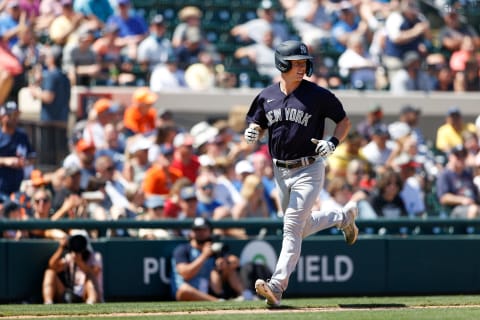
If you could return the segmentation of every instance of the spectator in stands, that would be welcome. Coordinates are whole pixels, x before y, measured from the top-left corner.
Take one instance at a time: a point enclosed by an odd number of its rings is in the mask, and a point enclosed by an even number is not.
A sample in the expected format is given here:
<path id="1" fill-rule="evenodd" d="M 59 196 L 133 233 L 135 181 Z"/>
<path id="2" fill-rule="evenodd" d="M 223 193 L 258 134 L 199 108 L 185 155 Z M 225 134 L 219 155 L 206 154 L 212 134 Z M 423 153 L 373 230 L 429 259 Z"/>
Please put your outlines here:
<path id="1" fill-rule="evenodd" d="M 59 246 L 50 258 L 48 263 L 48 267 L 44 274 L 42 292 L 44 304 L 52 304 L 56 302 L 70 303 L 75 302 L 84 302 L 88 304 L 103 302 L 103 268 L 102 255 L 98 252 L 94 251 L 87 236 L 82 234 L 77 234 L 59 241 Z"/>
<path id="2" fill-rule="evenodd" d="M 64 45 L 69 44 L 75 43 L 77 41 L 77 37 L 75 33 L 81 24 L 85 22 L 85 18 L 83 14 L 73 11 L 73 0 L 60 0 L 59 2 L 61 5 L 61 14 L 55 16 L 48 29 L 48 35 L 50 40 L 55 44 L 63 47 Z M 42 1 L 42 5 L 43 3 L 46 1 Z"/>
<path id="3" fill-rule="evenodd" d="M 313 52 L 317 52 L 322 46 L 324 44 L 329 42 L 331 36 L 330 32 L 334 21 L 332 14 L 333 9 L 330 1 L 322 0 L 309 0 L 305 1 L 295 1 L 294 5 L 290 10 L 286 12 L 287 18 L 291 19 L 293 26 L 298 33 L 304 43 L 305 43 L 312 48 Z"/>
<path id="4" fill-rule="evenodd" d="M 290 38 L 290 36 L 286 23 L 281 21 L 276 21 L 275 17 L 276 13 L 272 0 L 262 0 L 259 4 L 257 11 L 257 18 L 235 26 L 231 29 L 231 33 L 234 37 L 238 37 L 239 40 L 243 42 L 248 42 L 253 41 L 258 43 L 262 43 L 262 38 L 266 30 L 272 29 L 274 36 L 273 43 L 275 47 L 280 43 Z"/>
<path id="5" fill-rule="evenodd" d="M 62 0 L 41 0 L 39 7 L 39 15 L 36 20 L 35 27 L 35 31 L 43 35 L 48 34 L 48 29 L 53 20 L 62 13 Z"/>
<path id="6" fill-rule="evenodd" d="M 239 47 L 234 53 L 234 58 L 239 59 L 247 58 L 247 64 L 254 63 L 255 67 L 259 75 L 268 77 L 273 83 L 279 75 L 279 71 L 275 66 L 274 62 L 271 57 L 274 56 L 273 39 L 273 34 L 272 30 L 266 30 L 261 42 L 248 45 L 244 47 Z"/>
<path id="7" fill-rule="evenodd" d="M 135 84 L 135 76 L 133 72 L 133 59 L 129 58 L 126 53 L 128 44 L 120 40 L 118 35 L 120 30 L 117 24 L 110 23 L 105 25 L 99 38 L 95 40 L 92 48 L 98 56 L 101 63 L 102 73 L 108 74 L 107 85 L 120 85 Z M 130 45 L 135 47 L 136 52 L 136 45 Z"/>
<path id="8" fill-rule="evenodd" d="M 421 91 L 428 92 L 433 90 L 435 84 L 426 72 L 422 70 L 422 60 L 419 54 L 415 51 L 408 51 L 403 58 L 403 68 L 396 70 L 395 75 L 391 77 L 390 84 L 390 91 L 394 94 L 405 94 L 410 91 Z"/>
<path id="9" fill-rule="evenodd" d="M 282 215 L 281 209 L 281 205 L 277 187 L 276 188 L 275 182 L 273 176 L 273 163 L 269 155 L 264 152 L 258 151 L 253 153 L 249 158 L 251 162 L 254 169 L 254 173 L 260 177 L 261 177 L 264 192 L 264 196 L 270 213 L 270 217 L 276 218 Z"/>
<path id="10" fill-rule="evenodd" d="M 255 174 L 249 174 L 243 181 L 240 193 L 242 197 L 241 201 L 235 203 L 232 209 L 232 216 L 234 219 L 255 218 L 270 218 L 270 213 L 265 201 L 262 181 L 260 177 Z"/>
<path id="11" fill-rule="evenodd" d="M 155 66 L 150 76 L 149 83 L 150 90 L 154 92 L 160 92 L 164 90 L 168 90 L 183 89 L 187 88 L 185 77 L 185 72 L 178 67 L 178 59 L 176 55 L 172 51 L 168 56 L 167 60 L 163 63 Z"/>
<path id="12" fill-rule="evenodd" d="M 159 97 L 147 87 L 143 87 L 135 90 L 132 97 L 132 103 L 125 111 L 123 120 L 127 136 L 140 133 L 142 134 L 151 133 L 155 128 L 155 124 L 157 116 L 155 108 L 153 107 Z"/>
<path id="13" fill-rule="evenodd" d="M 392 145 L 389 142 L 388 144 L 389 138 L 388 126 L 381 124 L 371 128 L 370 136 L 371 134 L 371 141 L 361 148 L 360 152 L 363 156 L 370 164 L 376 171 L 380 170 L 384 167 L 388 160 L 393 149 Z"/>
<path id="14" fill-rule="evenodd" d="M 119 29 L 118 37 L 117 41 L 125 47 L 126 47 L 130 58 L 135 59 L 137 55 L 138 44 L 148 36 L 148 27 L 147 23 L 143 17 L 135 12 L 130 0 L 117 0 L 117 7 L 118 11 L 109 17 L 106 24 L 112 24 L 117 25 Z"/>
<path id="15" fill-rule="evenodd" d="M 197 91 L 201 91 L 215 88 L 217 84 L 217 77 L 215 66 L 215 61 L 213 55 L 208 51 L 200 51 L 196 57 L 198 57 L 198 61 L 188 66 L 185 71 L 185 79 L 188 87 L 193 90 Z"/>
<path id="16" fill-rule="evenodd" d="M 415 51 L 421 56 L 426 56 L 427 50 L 426 40 L 430 39 L 430 25 L 426 18 L 421 14 L 416 0 L 400 0 L 399 11 L 394 11 L 388 16 L 385 24 L 387 36 L 385 46 L 384 54 L 382 57 L 382 61 L 388 72 L 389 80 L 393 79 L 397 70 L 401 69 L 405 55 L 409 51 Z"/>
<path id="17" fill-rule="evenodd" d="M 23 130 L 18 127 L 19 110 L 17 105 L 14 101 L 10 101 L 0 106 L 0 193 L 0 197 L 9 197 L 11 193 L 19 191 L 21 183 L 25 176 L 25 168 L 31 165 L 31 161 L 35 156 L 35 152 L 27 135 Z"/>
<path id="18" fill-rule="evenodd" d="M 348 164 L 346 168 L 346 173 L 345 177 L 347 182 L 352 188 L 352 193 L 363 192 L 367 196 L 369 195 L 375 184 L 376 180 L 372 177 L 373 173 L 371 168 L 366 160 L 358 159 L 352 159 Z"/>
<path id="19" fill-rule="evenodd" d="M 32 197 L 33 213 L 32 218 L 42 220 L 50 220 L 53 214 L 52 205 L 52 194 L 49 189 L 42 188 L 38 188 L 34 193 Z M 29 233 L 31 238 L 61 239 L 67 236 L 65 232 L 59 229 L 40 229 L 36 230 L 31 230 Z"/>
<path id="20" fill-rule="evenodd" d="M 369 107 L 364 119 L 359 122 L 356 127 L 356 130 L 364 140 L 362 144 L 369 142 L 371 139 L 370 133 L 373 126 L 383 123 L 383 118 L 384 116 L 382 106 L 376 103 Z"/>
<path id="21" fill-rule="evenodd" d="M 368 201 L 378 217 L 382 217 L 390 219 L 409 216 L 405 206 L 405 205 L 400 195 L 403 185 L 400 175 L 391 168 L 387 168 L 384 172 L 379 175 L 375 189 L 377 190 L 369 196 Z"/>
<path id="22" fill-rule="evenodd" d="M 95 175 L 94 163 L 95 155 L 95 145 L 91 142 L 87 141 L 83 139 L 79 139 L 75 145 L 75 150 L 66 157 L 63 162 L 63 167 L 67 168 L 70 167 L 79 167 L 81 174 L 80 186 L 82 189 L 86 189 L 90 177 Z"/>
<path id="23" fill-rule="evenodd" d="M 463 144 L 465 148 L 467 151 L 467 157 L 465 161 L 466 167 L 472 169 L 476 166 L 476 161 L 477 157 L 480 152 L 479 138 L 476 133 L 470 132 L 471 131 L 467 131 L 462 133 Z"/>
<path id="24" fill-rule="evenodd" d="M 12 91 L 12 95 L 17 96 L 20 89 L 29 85 L 29 82 L 34 82 L 37 75 L 34 73 L 40 73 L 41 68 L 40 59 L 42 46 L 38 43 L 32 26 L 27 26 L 20 31 L 18 35 L 18 42 L 12 47 L 11 51 L 22 65 L 24 72 L 16 76 L 14 86 Z"/>
<path id="25" fill-rule="evenodd" d="M 151 140 L 141 135 L 138 135 L 133 137 L 128 140 L 127 149 L 128 153 L 127 153 L 125 162 L 123 166 L 123 170 L 122 175 L 128 182 L 132 182 L 140 186 L 143 182 L 145 178 L 146 171 L 151 167 L 151 163 L 148 157 L 148 151 L 152 144 Z"/>
<path id="26" fill-rule="evenodd" d="M 347 167 L 350 162 L 356 159 L 359 159 L 367 161 L 365 157 L 359 152 L 362 146 L 362 137 L 356 132 L 350 132 L 347 136 L 345 140 L 327 160 L 328 166 L 328 172 L 327 177 L 331 179 L 336 176 L 345 177 L 347 171 Z"/>
<path id="27" fill-rule="evenodd" d="M 364 38 L 357 34 L 353 34 L 348 37 L 346 44 L 347 48 L 339 57 L 337 64 L 343 77 L 348 78 L 348 82 L 352 88 L 361 89 L 373 90 L 377 88 L 376 77 L 378 65 L 370 56 L 364 45 Z"/>
<path id="28" fill-rule="evenodd" d="M 171 163 L 171 168 L 174 168 L 180 172 L 182 176 L 187 177 L 193 184 L 195 181 L 199 173 L 200 164 L 197 156 L 193 150 L 194 137 L 187 133 L 178 133 L 175 137 L 173 141 L 173 145 L 174 149 L 173 159 Z"/>
<path id="29" fill-rule="evenodd" d="M 57 179 L 61 181 L 59 186 L 56 187 L 52 202 L 52 207 L 56 214 L 52 215 L 52 220 L 56 220 L 63 217 L 65 215 L 70 213 L 74 214 L 73 209 L 75 209 L 82 204 L 80 197 L 81 192 L 83 191 L 80 185 L 81 176 L 80 167 L 71 165 L 73 166 L 58 169 L 56 173 Z"/>
<path id="30" fill-rule="evenodd" d="M 447 6 L 443 9 L 442 14 L 444 25 L 440 29 L 438 35 L 438 41 L 440 44 L 441 48 L 448 57 L 455 51 L 459 50 L 465 37 L 471 37 L 473 42 L 477 48 L 480 47 L 480 38 L 476 30 L 470 25 L 464 23 L 461 16 L 453 6 Z"/>
<path id="31" fill-rule="evenodd" d="M 113 8 L 109 0 L 97 0 L 93 1 L 89 0 L 74 0 L 74 10 L 84 15 L 87 19 L 94 20 L 98 20 L 101 25 L 107 22 L 108 19 L 114 12 Z"/>
<path id="32" fill-rule="evenodd" d="M 215 188 L 215 179 L 212 175 L 206 174 L 202 174 L 198 176 L 195 182 L 196 193 L 198 202 L 197 206 L 198 212 L 197 210 L 198 215 L 205 218 L 217 220 L 229 217 L 231 217 L 229 208 L 225 205 L 221 203 L 213 196 L 213 192 Z"/>
<path id="33" fill-rule="evenodd" d="M 172 47 L 177 48 L 185 44 L 186 38 L 186 32 L 189 27 L 196 27 L 200 28 L 201 26 L 202 11 L 198 8 L 194 6 L 187 6 L 183 8 L 178 12 L 178 17 L 181 22 L 176 26 L 173 32 L 172 39 Z"/>
<path id="34" fill-rule="evenodd" d="M 45 121 L 57 121 L 63 123 L 66 127 L 70 110 L 71 82 L 61 68 L 62 58 L 62 49 L 56 46 L 52 46 L 44 50 L 44 61 L 46 69 L 41 76 L 41 87 L 35 86 L 30 86 L 30 91 L 33 97 L 40 100 L 42 105 L 40 116 L 40 120 Z M 47 140 L 53 141 L 52 140 L 47 138 Z"/>
<path id="35" fill-rule="evenodd" d="M 71 85 L 89 86 L 96 84 L 100 84 L 103 79 L 104 82 L 108 78 L 108 74 L 102 73 L 99 56 L 93 51 L 92 46 L 95 40 L 95 35 L 92 29 L 80 31 L 78 41 L 78 43 L 63 47 L 63 69 L 67 72 Z"/>
<path id="36" fill-rule="evenodd" d="M 480 91 L 480 62 L 476 59 L 471 59 L 466 62 L 465 66 L 465 70 L 455 73 L 454 82 L 454 91 L 459 92 Z"/>
<path id="37" fill-rule="evenodd" d="M 328 194 L 328 198 L 321 200 L 321 210 L 330 211 L 341 210 L 347 202 L 351 200 L 353 192 L 353 187 L 349 184 L 347 182 L 346 178 L 342 177 L 335 177 L 329 181 L 326 187 L 326 190 Z"/>
<path id="38" fill-rule="evenodd" d="M 214 198 L 218 200 L 221 203 L 230 208 L 232 208 L 235 204 L 241 200 L 241 196 L 234 184 L 234 169 L 233 162 L 226 157 L 218 157 L 214 160 L 208 156 L 202 155 L 200 159 L 208 159 L 209 162 L 205 163 L 200 160 L 203 170 L 211 169 L 212 173 L 215 177 L 216 184 L 214 190 Z"/>
<path id="39" fill-rule="evenodd" d="M 464 218 L 471 219 L 478 218 L 480 213 L 479 198 L 478 190 L 473 181 L 474 178 L 472 172 L 466 168 L 465 163 L 467 152 L 463 145 L 459 145 L 452 148 L 448 151 L 448 161 L 444 170 L 439 173 L 436 183 L 437 191 L 437 196 L 440 203 L 451 217 Z"/>
<path id="40" fill-rule="evenodd" d="M 174 152 L 172 147 L 165 146 L 161 151 L 156 160 L 153 162 L 151 167 L 146 171 L 144 180 L 142 186 L 142 188 L 146 196 L 157 195 L 167 196 L 173 183 L 177 180 L 182 177 L 182 172 L 178 169 L 171 166 L 173 156 Z"/>
<path id="41" fill-rule="evenodd" d="M 113 206 L 117 208 L 128 209 L 129 206 L 128 201 L 125 196 L 125 182 L 121 178 L 119 172 L 115 170 L 113 159 L 107 155 L 104 155 L 97 158 L 95 162 L 96 177 L 99 178 L 105 182 L 105 192 L 107 197 L 109 201 L 109 207 Z"/>
<path id="42" fill-rule="evenodd" d="M 137 220 L 148 221 L 162 220 L 166 218 L 164 211 L 165 203 L 164 197 L 155 195 L 148 197 L 145 201 L 145 206 L 147 210 L 145 214 L 137 217 Z M 155 240 L 160 240 L 171 239 L 172 237 L 168 230 L 163 229 L 159 228 L 151 229 L 153 228 L 141 228 L 138 232 L 138 237 L 142 239 Z"/>
<path id="43" fill-rule="evenodd" d="M 172 294 L 177 301 L 217 301 L 220 299 L 230 299 L 241 295 L 243 291 L 243 287 L 239 276 L 236 270 L 239 264 L 230 264 L 232 256 L 227 254 L 220 248 L 213 246 L 212 234 L 212 227 L 209 221 L 199 217 L 194 220 L 189 237 L 189 242 L 185 244 L 181 244 L 174 249 L 172 261 Z"/>
<path id="44" fill-rule="evenodd" d="M 120 139 L 118 131 L 113 123 L 109 123 L 105 125 L 103 132 L 105 138 L 106 146 L 97 148 L 96 149 L 95 157 L 99 157 L 103 155 L 108 155 L 114 161 L 115 169 L 119 172 L 123 174 L 123 170 L 125 159 L 125 149 L 123 141 Z M 84 139 L 89 140 L 85 138 L 85 136 Z"/>
<path id="45" fill-rule="evenodd" d="M 395 165 L 398 167 L 403 186 L 400 192 L 400 196 L 404 204 L 409 217 L 419 217 L 426 213 L 426 209 L 424 197 L 423 184 L 421 178 L 417 175 L 417 171 L 423 166 L 405 153 L 403 153 L 394 160 Z"/>
<path id="46" fill-rule="evenodd" d="M 399 118 L 398 122 L 391 123 L 388 127 L 390 132 L 391 127 L 393 129 L 395 125 L 399 123 L 403 123 L 407 125 L 409 130 L 412 134 L 418 146 L 425 145 L 426 141 L 422 130 L 418 124 L 420 117 L 421 113 L 421 109 L 409 104 L 405 104 L 407 105 L 402 106 L 399 113 Z"/>
<path id="47" fill-rule="evenodd" d="M 450 92 L 454 91 L 454 84 L 455 74 L 450 68 L 448 65 L 443 65 L 445 66 L 441 66 L 437 72 L 436 81 L 437 79 L 435 86 L 434 91 L 446 91 Z"/>
<path id="48" fill-rule="evenodd" d="M 13 221 L 22 221 L 27 220 L 27 216 L 22 213 L 22 207 L 17 202 L 13 201 L 7 201 L 3 206 L 3 215 L 5 219 Z M 4 230 L 2 233 L 2 237 L 7 239 L 18 240 L 26 238 L 29 238 L 29 234 L 27 230 L 18 229 L 16 230 Z"/>
<path id="49" fill-rule="evenodd" d="M 180 189 L 179 196 L 179 204 L 180 210 L 178 214 L 178 219 L 182 220 L 183 219 L 193 219 L 199 216 L 198 211 L 198 201 L 195 186 L 191 185 L 186 185 Z"/>
<path id="50" fill-rule="evenodd" d="M 0 18 L 0 36 L 3 43 L 7 44 L 8 47 L 11 48 L 15 45 L 18 40 L 18 36 L 21 31 L 26 28 L 29 22 L 27 19 L 27 13 L 20 9 L 20 2 L 17 0 L 7 0 L 5 10 L 1 13 Z"/>
<path id="51" fill-rule="evenodd" d="M 438 128 L 436 134 L 436 143 L 435 145 L 437 149 L 446 153 L 450 151 L 454 147 L 463 144 L 462 136 L 463 132 L 468 131 L 476 133 L 476 126 L 472 123 L 464 123 L 461 111 L 458 106 L 453 106 L 448 109 L 445 121 L 445 123 Z"/>
<path id="52" fill-rule="evenodd" d="M 204 40 L 201 30 L 198 26 L 188 26 L 185 31 L 185 39 L 179 47 L 175 48 L 174 52 L 178 59 L 178 65 L 180 69 L 185 70 L 191 65 L 200 62 L 200 54 L 203 52 L 210 52 L 212 56 L 216 53 L 215 47 Z"/>
<path id="53" fill-rule="evenodd" d="M 164 18 L 161 14 L 157 14 L 150 20 L 149 36 L 139 43 L 137 55 L 137 62 L 142 66 L 142 70 L 149 73 L 154 69 L 154 67 L 161 63 L 165 63 L 173 49 L 170 40 L 165 36 L 166 28 L 166 24 Z"/>
<path id="54" fill-rule="evenodd" d="M 99 98 L 93 105 L 88 117 L 89 118 L 84 128 L 82 137 L 86 141 L 93 144 L 96 150 L 108 148 L 108 144 L 105 133 L 105 125 L 113 123 L 113 116 L 117 111 L 118 107 L 114 104 L 112 100 L 107 98 Z"/>
<path id="55" fill-rule="evenodd" d="M 333 24 L 331 32 L 332 35 L 331 40 L 333 47 L 334 51 L 339 55 L 345 51 L 346 47 L 349 37 L 353 35 L 357 35 L 361 37 L 367 37 L 368 33 L 368 26 L 365 21 L 361 20 L 356 9 L 350 1 L 345 0 L 340 2 L 339 7 L 338 16 L 338 20 Z"/>
<path id="56" fill-rule="evenodd" d="M 177 219 L 182 211 L 183 210 L 180 204 L 182 200 L 181 193 L 182 189 L 186 187 L 190 187 L 194 184 L 186 177 L 181 177 L 174 182 L 171 187 L 168 195 L 165 199 L 165 206 L 164 211 L 165 217 Z M 192 214 L 194 218 L 197 214 Z M 194 193 L 195 191 L 193 187 L 192 187 Z"/>
<path id="57" fill-rule="evenodd" d="M 475 60 L 480 63 L 480 54 L 478 51 L 479 47 L 475 45 L 474 39 L 470 36 L 464 36 L 459 49 L 452 52 L 449 62 L 450 68 L 455 72 L 465 71 L 467 61 L 471 60 Z"/>
<path id="58" fill-rule="evenodd" d="M 153 144 L 149 150 L 148 154 L 148 158 L 150 162 L 154 161 L 159 153 L 160 153 L 163 146 L 173 146 L 173 141 L 175 137 L 179 132 L 178 128 L 175 124 L 173 120 L 165 119 L 173 116 L 170 110 L 162 109 L 158 111 L 160 115 L 157 119 L 156 135 Z"/>

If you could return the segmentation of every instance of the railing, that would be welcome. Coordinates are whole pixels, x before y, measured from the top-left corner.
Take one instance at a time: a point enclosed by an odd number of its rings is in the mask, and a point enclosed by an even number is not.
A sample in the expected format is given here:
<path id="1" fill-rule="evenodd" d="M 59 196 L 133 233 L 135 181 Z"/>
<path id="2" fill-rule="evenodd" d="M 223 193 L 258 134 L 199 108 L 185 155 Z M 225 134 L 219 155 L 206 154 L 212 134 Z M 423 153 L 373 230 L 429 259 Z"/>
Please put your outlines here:
<path id="1" fill-rule="evenodd" d="M 430 218 L 425 219 L 421 218 L 400 218 L 394 219 L 357 220 L 357 226 L 359 227 L 361 234 L 394 234 L 405 235 L 438 234 L 446 235 L 451 234 L 473 234 L 480 233 L 480 219 L 474 219 Z M 149 228 L 178 229 L 189 229 L 192 223 L 192 219 L 180 220 L 169 219 L 154 221 L 120 220 L 114 221 L 78 220 L 61 220 L 57 221 L 43 220 L 14 221 L 8 220 L 0 220 L 0 231 L 20 229 L 24 230 L 41 229 L 76 229 L 97 230 L 100 236 L 105 236 L 108 229 L 126 229 Z M 243 220 L 233 220 L 229 219 L 217 220 L 212 221 L 212 227 L 221 229 L 236 228 L 245 229 L 248 235 L 252 236 L 265 235 L 280 235 L 282 230 L 283 224 L 282 220 L 260 219 L 251 218 Z M 319 234 L 334 234 L 338 233 L 335 228 L 323 231 Z"/>

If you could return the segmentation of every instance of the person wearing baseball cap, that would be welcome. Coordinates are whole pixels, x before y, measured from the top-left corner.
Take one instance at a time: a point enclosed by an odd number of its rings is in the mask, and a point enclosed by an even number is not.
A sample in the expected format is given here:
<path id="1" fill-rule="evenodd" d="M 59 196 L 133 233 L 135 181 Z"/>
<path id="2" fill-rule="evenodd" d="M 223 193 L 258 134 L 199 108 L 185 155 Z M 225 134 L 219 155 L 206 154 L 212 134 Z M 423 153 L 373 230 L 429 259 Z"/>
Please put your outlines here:
<path id="1" fill-rule="evenodd" d="M 463 144 L 463 140 L 462 135 L 467 131 L 474 133 L 476 133 L 476 128 L 474 123 L 468 122 L 464 122 L 461 110 L 459 106 L 452 106 L 447 109 L 445 120 L 445 123 L 438 128 L 436 134 L 436 148 L 446 153 L 447 153 L 455 146 Z"/>
<path id="2" fill-rule="evenodd" d="M 110 99 L 105 97 L 104 97 L 97 100 L 93 105 L 89 113 L 89 120 L 83 130 L 83 136 L 82 136 L 84 140 L 92 142 L 94 146 L 98 149 L 103 149 L 108 148 L 108 144 L 107 139 L 105 133 L 105 126 L 108 124 L 113 123 L 117 114 L 119 109 L 117 104 Z"/>
<path id="3" fill-rule="evenodd" d="M 34 158 L 36 155 L 29 138 L 25 132 L 18 127 L 18 122 L 19 112 L 17 103 L 13 101 L 8 101 L 4 104 L 0 105 L 0 178 L 0 196 L 8 196 L 12 193 L 19 191 L 21 183 L 24 178 L 24 168 L 30 165 L 30 159 Z"/>
<path id="4" fill-rule="evenodd" d="M 469 219 L 477 219 L 480 215 L 480 211 L 479 192 L 474 182 L 473 172 L 466 166 L 466 160 L 468 155 L 468 151 L 463 144 L 459 144 L 450 148 L 447 153 L 448 160 L 443 170 L 440 171 L 437 177 L 436 182 L 437 196 L 440 203 L 451 217 Z"/>
<path id="5" fill-rule="evenodd" d="M 340 100 L 331 92 L 308 79 L 314 72 L 313 59 L 306 44 L 296 40 L 287 40 L 276 47 L 274 57 L 275 65 L 281 73 L 278 84 L 267 87 L 259 92 L 252 102 L 246 116 L 247 127 L 244 132 L 244 139 L 249 144 L 257 144 L 264 133 L 268 132 L 268 148 L 273 160 L 274 179 L 277 187 L 284 216 L 284 230 L 282 247 L 276 267 L 270 280 L 257 279 L 255 286 L 257 294 L 265 298 L 268 306 L 279 306 L 283 293 L 288 287 L 289 279 L 295 268 L 301 253 L 302 239 L 319 231 L 334 227 L 341 230 L 347 244 L 352 245 L 356 242 L 358 235 L 358 228 L 354 222 L 358 214 L 357 202 L 349 201 L 343 208 L 336 210 L 312 211 L 315 200 L 323 187 L 326 160 L 332 155 L 337 147 L 346 137 L 351 127 L 351 122 Z M 333 130 L 326 130 L 326 118 L 334 122 Z M 284 106 L 285 97 L 289 99 L 288 108 Z"/>
<path id="6" fill-rule="evenodd" d="M 155 129 L 155 125 L 157 116 L 154 106 L 159 96 L 153 92 L 147 87 L 142 87 L 135 90 L 132 96 L 132 104 L 125 110 L 124 117 L 124 125 L 130 132 L 130 134 L 136 134 L 140 133 L 143 134 L 151 132 Z"/>
<path id="7" fill-rule="evenodd" d="M 173 145 L 175 149 L 171 167 L 176 169 L 180 171 L 184 177 L 187 177 L 193 183 L 196 179 L 199 173 L 200 163 L 198 157 L 193 150 L 194 138 L 191 134 L 182 132 L 175 136 L 173 141 Z"/>
<path id="8" fill-rule="evenodd" d="M 189 235 L 189 242 L 180 244 L 174 249 L 172 260 L 172 278 L 171 285 L 174 296 L 177 301 L 216 301 L 234 298 L 242 295 L 243 290 L 243 286 L 237 271 L 239 266 L 237 257 L 228 253 L 224 244 L 219 242 L 213 243 L 213 232 L 212 225 L 209 220 L 203 217 L 197 217 L 193 220 Z"/>
<path id="9" fill-rule="evenodd" d="M 137 54 L 137 60 L 144 69 L 147 69 L 151 72 L 158 65 L 166 62 L 168 55 L 168 53 L 173 51 L 170 39 L 165 36 L 167 29 L 167 24 L 165 18 L 162 14 L 156 14 L 151 18 L 149 28 L 149 35 L 139 43 Z"/>

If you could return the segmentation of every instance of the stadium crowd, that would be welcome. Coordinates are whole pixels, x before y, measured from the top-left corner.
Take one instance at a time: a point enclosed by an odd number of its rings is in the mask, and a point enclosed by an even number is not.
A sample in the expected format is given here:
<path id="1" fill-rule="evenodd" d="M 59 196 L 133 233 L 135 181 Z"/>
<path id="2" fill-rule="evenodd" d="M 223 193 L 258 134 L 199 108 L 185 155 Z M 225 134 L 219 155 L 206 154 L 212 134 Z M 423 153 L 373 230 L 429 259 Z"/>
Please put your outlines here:
<path id="1" fill-rule="evenodd" d="M 264 140 L 252 146 L 245 142 L 241 130 L 234 130 L 233 124 L 245 119 L 210 119 L 186 128 L 175 121 L 175 111 L 154 107 L 162 90 L 180 88 L 191 90 L 238 86 L 236 75 L 225 68 L 225 57 L 202 29 L 205 14 L 198 7 L 188 6 L 178 12 L 178 20 L 171 37 L 167 37 L 167 19 L 160 11 L 147 18 L 135 13 L 134 3 L 129 0 L 108 1 L 58 0 L 29 1 L 5 0 L 0 3 L 0 34 L 2 38 L 0 49 L 0 217 L 7 219 L 89 219 L 102 220 L 135 219 L 148 220 L 204 217 L 210 219 L 247 219 L 253 217 L 281 219 L 282 215 L 272 175 L 272 163 Z M 480 39 L 475 29 L 461 21 L 455 4 L 441 7 L 444 25 L 434 38 L 430 25 L 414 0 L 374 1 L 283 0 L 277 5 L 268 0 L 259 2 L 256 16 L 231 28 L 230 33 L 239 46 L 233 54 L 242 66 L 254 63 L 258 73 L 274 81 L 278 72 L 272 62 L 275 43 L 295 36 L 308 44 L 316 58 L 313 79 L 326 87 L 388 90 L 400 94 L 413 90 L 474 91 L 480 89 L 479 52 Z M 328 179 L 315 207 L 324 210 L 341 207 L 351 199 L 359 202 L 361 218 L 425 217 L 431 214 L 468 218 L 479 217 L 480 157 L 480 118 L 474 123 L 464 123 L 460 109 L 452 105 L 445 117 L 445 124 L 438 128 L 436 141 L 426 141 L 419 126 L 421 106 L 405 105 L 399 112 L 397 121 L 385 124 L 382 106 L 374 104 L 364 118 L 328 160 Z M 35 151 L 28 136 L 17 126 L 20 114 L 17 102 L 19 89 L 28 87 L 30 94 L 41 102 L 41 120 L 66 123 L 70 115 L 70 90 L 73 85 L 136 86 L 128 106 L 107 98 L 100 98 L 87 108 L 85 119 L 78 119 L 67 140 L 70 152 L 56 170 L 45 171 L 35 163 Z M 147 239 L 166 239 L 183 235 L 175 230 L 109 230 L 109 236 L 123 236 Z M 59 230 L 8 230 L 0 238 L 63 238 L 66 234 Z M 246 238 L 244 229 L 222 230 L 225 236 Z M 48 151 L 53 140 L 46 136 L 40 147 Z M 287 27 L 287 18 L 293 26 L 295 34 Z"/>

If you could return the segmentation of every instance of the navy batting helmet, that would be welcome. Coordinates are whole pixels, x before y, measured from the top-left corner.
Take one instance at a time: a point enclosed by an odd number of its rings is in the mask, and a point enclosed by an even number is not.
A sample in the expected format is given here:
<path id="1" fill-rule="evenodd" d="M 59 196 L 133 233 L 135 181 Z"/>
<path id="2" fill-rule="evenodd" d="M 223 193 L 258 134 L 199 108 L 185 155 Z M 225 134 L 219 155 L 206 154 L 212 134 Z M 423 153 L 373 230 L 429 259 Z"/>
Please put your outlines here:
<path id="1" fill-rule="evenodd" d="M 292 65 L 290 61 L 295 60 L 307 60 L 307 66 L 306 75 L 311 76 L 313 72 L 313 65 L 312 61 L 313 57 L 309 55 L 307 47 L 304 43 L 294 40 L 289 40 L 284 42 L 283 42 L 276 48 L 275 53 L 275 64 L 278 70 L 279 70 L 283 73 L 288 71 L 291 69 Z"/>

